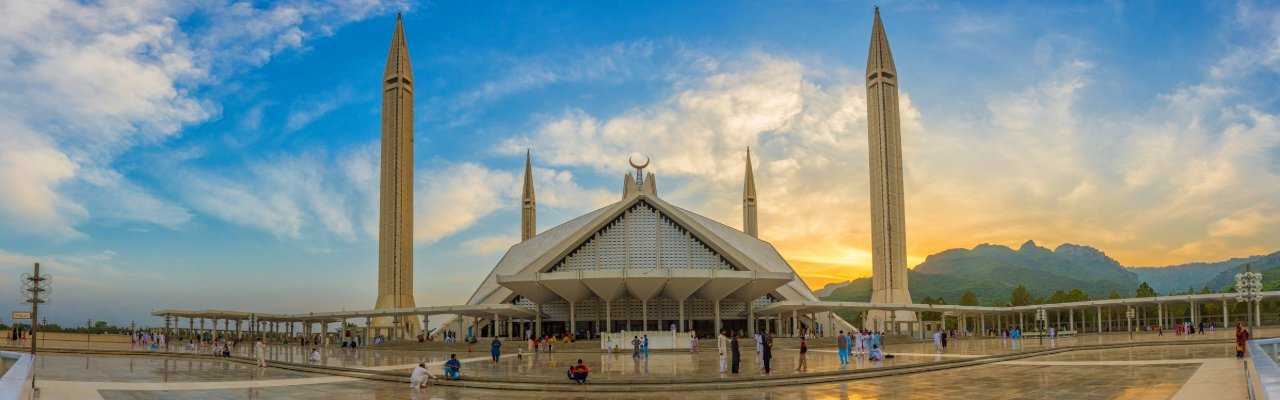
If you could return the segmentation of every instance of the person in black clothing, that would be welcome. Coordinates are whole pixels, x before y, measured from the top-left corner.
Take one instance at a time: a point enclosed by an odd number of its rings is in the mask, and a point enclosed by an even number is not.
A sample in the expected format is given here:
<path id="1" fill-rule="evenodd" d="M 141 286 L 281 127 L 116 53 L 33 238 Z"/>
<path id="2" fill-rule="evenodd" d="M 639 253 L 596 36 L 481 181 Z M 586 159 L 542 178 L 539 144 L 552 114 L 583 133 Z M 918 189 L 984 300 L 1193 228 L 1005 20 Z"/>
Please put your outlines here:
<path id="1" fill-rule="evenodd" d="M 762 354 L 763 366 L 765 374 L 769 374 L 771 372 L 770 363 L 772 356 L 772 338 L 768 333 L 764 334 L 762 341 L 763 343 L 763 350 Z"/>
<path id="2" fill-rule="evenodd" d="M 738 335 L 734 335 L 730 340 L 731 358 L 731 373 L 736 375 L 739 371 L 740 357 L 740 351 L 739 346 Z"/>

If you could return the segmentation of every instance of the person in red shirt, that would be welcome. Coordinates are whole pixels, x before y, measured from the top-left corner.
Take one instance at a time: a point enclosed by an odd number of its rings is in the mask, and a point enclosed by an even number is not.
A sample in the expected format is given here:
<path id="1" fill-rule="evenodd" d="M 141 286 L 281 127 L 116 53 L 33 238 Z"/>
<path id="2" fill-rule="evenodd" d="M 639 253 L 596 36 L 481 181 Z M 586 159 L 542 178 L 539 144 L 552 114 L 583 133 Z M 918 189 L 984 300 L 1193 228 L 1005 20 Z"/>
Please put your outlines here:
<path id="1" fill-rule="evenodd" d="M 585 383 L 590 372 L 588 366 L 586 366 L 582 359 L 578 359 L 576 365 L 570 367 L 568 372 L 569 378 L 579 384 Z"/>
<path id="2" fill-rule="evenodd" d="M 1242 323 L 1238 321 L 1236 327 L 1236 358 L 1243 358 L 1245 351 L 1245 346 L 1250 337 L 1250 332 L 1243 327 Z"/>

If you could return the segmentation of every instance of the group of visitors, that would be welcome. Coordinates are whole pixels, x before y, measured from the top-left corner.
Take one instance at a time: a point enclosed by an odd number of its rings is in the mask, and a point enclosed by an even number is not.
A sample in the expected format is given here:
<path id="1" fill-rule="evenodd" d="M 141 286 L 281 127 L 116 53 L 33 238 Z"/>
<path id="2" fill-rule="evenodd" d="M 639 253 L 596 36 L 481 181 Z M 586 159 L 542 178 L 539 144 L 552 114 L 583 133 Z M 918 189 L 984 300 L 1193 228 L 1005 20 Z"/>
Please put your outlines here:
<path id="1" fill-rule="evenodd" d="M 870 361 L 880 361 L 887 357 L 882 350 L 883 332 L 864 330 L 842 331 L 837 332 L 837 350 L 841 366 L 849 365 L 850 356 L 860 358 L 866 355 Z M 940 346 L 944 336 L 941 332 L 935 332 L 935 344 Z"/>
<path id="2" fill-rule="evenodd" d="M 535 353 L 542 352 L 552 352 L 556 344 L 561 343 L 572 343 L 572 336 L 565 334 L 561 335 L 545 335 L 541 337 L 528 336 L 527 343 L 528 350 Z"/>
<path id="3" fill-rule="evenodd" d="M 740 373 L 741 353 L 738 337 L 741 333 L 731 335 L 728 331 L 722 330 L 717 337 L 717 347 L 719 358 L 719 370 L 721 374 L 729 373 L 736 374 Z M 771 366 L 773 343 L 773 338 L 767 334 L 756 333 L 754 337 L 756 347 L 757 361 L 763 373 L 767 374 L 771 372 Z M 802 340 L 802 359 L 807 351 L 807 347 Z"/>
<path id="4" fill-rule="evenodd" d="M 412 371 L 410 377 L 410 387 L 416 389 L 425 388 L 429 383 L 431 379 L 437 378 L 428 371 L 425 363 L 419 363 Z M 442 366 L 443 375 L 446 379 L 455 380 L 460 380 L 462 363 L 456 356 L 456 354 L 450 354 L 449 358 Z"/>
<path id="5" fill-rule="evenodd" d="M 647 335 L 643 335 L 643 337 L 638 336 L 634 336 L 631 342 L 632 348 L 632 355 L 633 359 L 648 358 L 649 356 L 649 339 Z"/>
<path id="6" fill-rule="evenodd" d="M 155 350 L 158 348 L 167 346 L 168 337 L 162 333 L 156 333 L 145 331 L 136 331 L 131 334 L 131 347 L 136 347 L 140 346 Z"/>

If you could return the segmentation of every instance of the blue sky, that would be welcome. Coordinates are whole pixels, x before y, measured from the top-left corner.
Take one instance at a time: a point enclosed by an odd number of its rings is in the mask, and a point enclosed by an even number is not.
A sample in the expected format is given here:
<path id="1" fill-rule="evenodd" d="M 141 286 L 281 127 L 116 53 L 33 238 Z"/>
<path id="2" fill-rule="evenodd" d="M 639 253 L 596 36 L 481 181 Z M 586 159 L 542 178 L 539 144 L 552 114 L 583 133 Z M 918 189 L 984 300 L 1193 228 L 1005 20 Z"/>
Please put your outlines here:
<path id="1" fill-rule="evenodd" d="M 518 234 L 518 181 L 524 148 L 534 151 L 541 230 L 616 199 L 627 153 L 651 154 L 662 197 L 738 227 L 743 149 L 752 145 L 760 188 L 762 236 L 775 244 L 812 286 L 869 274 L 865 116 L 862 83 L 872 12 L 869 2 L 463 2 L 359 1 L 78 3 L 51 0 L 0 5 L 11 22 L 0 29 L 0 198 L 0 287 L 17 288 L 16 276 L 38 260 L 56 277 L 50 321 L 76 323 L 90 317 L 125 323 L 160 307 L 244 309 L 277 312 L 369 308 L 375 296 L 379 83 L 396 12 L 403 11 L 416 85 L 416 285 L 419 304 L 462 303 Z M 910 256 L 917 261 L 944 249 L 985 243 L 1082 243 L 1098 247 L 1127 265 L 1161 265 L 1266 253 L 1280 249 L 1280 6 L 1270 2 L 1069 2 L 1043 3 L 884 1 L 882 11 L 902 81 Z M 18 308 L 16 288 L 0 301 Z"/>

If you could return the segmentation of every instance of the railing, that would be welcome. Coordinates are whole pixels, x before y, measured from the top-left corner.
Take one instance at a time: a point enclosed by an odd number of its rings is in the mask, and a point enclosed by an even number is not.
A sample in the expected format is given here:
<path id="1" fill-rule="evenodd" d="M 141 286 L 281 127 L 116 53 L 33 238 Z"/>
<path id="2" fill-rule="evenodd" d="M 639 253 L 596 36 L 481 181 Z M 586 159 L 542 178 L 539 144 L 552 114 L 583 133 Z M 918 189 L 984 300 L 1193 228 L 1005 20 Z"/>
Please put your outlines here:
<path id="1" fill-rule="evenodd" d="M 30 354 L 0 351 L 0 358 L 16 360 L 0 378 L 0 400 L 27 400 L 32 399 L 32 383 L 34 371 L 33 358 Z"/>
<path id="2" fill-rule="evenodd" d="M 1280 364 L 1277 363 L 1277 359 L 1280 355 L 1280 338 L 1249 340 L 1246 346 L 1248 351 L 1249 359 L 1247 372 L 1251 397 L 1257 399 L 1280 399 Z"/>

